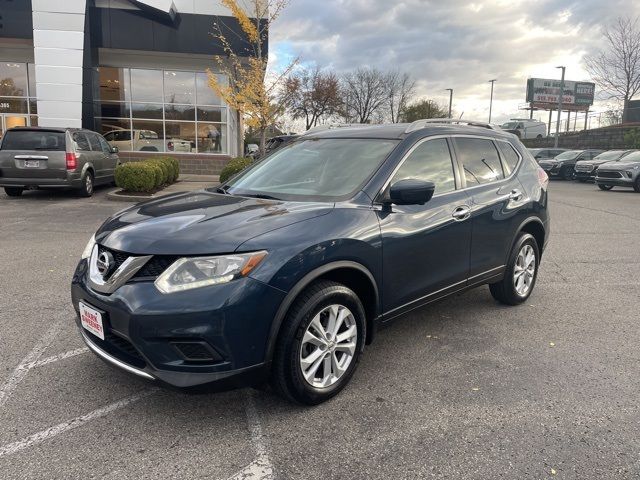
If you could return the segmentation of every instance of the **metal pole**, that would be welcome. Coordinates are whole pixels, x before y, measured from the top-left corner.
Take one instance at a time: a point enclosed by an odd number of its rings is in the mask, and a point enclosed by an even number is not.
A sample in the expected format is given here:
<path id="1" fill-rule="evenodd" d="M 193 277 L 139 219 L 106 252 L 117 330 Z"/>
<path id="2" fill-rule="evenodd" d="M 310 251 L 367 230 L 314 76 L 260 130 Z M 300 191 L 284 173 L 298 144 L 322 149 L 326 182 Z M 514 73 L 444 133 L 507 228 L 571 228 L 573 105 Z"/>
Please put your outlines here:
<path id="1" fill-rule="evenodd" d="M 587 107 L 587 110 L 585 112 L 585 119 L 584 130 L 586 131 L 588 129 L 588 125 L 589 111 Z"/>
<path id="2" fill-rule="evenodd" d="M 496 81 L 496 79 L 493 79 L 488 82 L 491 83 L 491 88 L 490 103 L 489 118 L 488 123 L 491 123 L 492 111 L 492 107 L 494 88 L 494 84 Z"/>
<path id="3" fill-rule="evenodd" d="M 550 137 L 550 134 L 552 122 L 552 115 L 553 111 L 551 108 L 549 111 L 548 132 L 548 135 L 546 136 Z"/>
<path id="4" fill-rule="evenodd" d="M 450 88 L 446 89 L 446 90 L 450 92 L 449 106 L 448 117 L 451 118 L 452 118 L 452 103 L 453 93 L 453 89 Z"/>
<path id="5" fill-rule="evenodd" d="M 564 83 L 566 66 L 559 66 L 559 67 L 562 71 L 559 96 L 558 103 L 558 113 L 556 129 L 555 136 L 554 144 L 554 148 L 558 148 L 559 133 L 560 127 L 562 107 L 563 98 L 564 90 Z"/>

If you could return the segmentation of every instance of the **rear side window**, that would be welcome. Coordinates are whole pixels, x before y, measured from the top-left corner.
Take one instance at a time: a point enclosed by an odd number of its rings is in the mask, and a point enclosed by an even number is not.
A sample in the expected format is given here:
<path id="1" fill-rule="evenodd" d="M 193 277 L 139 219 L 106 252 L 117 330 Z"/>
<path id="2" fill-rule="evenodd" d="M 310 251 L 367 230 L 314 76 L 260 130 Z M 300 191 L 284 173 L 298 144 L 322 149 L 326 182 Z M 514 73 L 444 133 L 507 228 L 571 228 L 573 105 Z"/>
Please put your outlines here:
<path id="1" fill-rule="evenodd" d="M 1 147 L 2 150 L 32 150 L 55 151 L 65 151 L 65 132 L 33 130 L 10 130 L 5 133 Z"/>
<path id="2" fill-rule="evenodd" d="M 77 132 L 79 133 L 73 133 L 73 139 L 77 146 L 78 150 L 85 151 L 89 151 L 91 150 L 89 142 L 85 135 L 85 134 Z"/>
<path id="3" fill-rule="evenodd" d="M 99 142 L 98 137 L 94 134 L 87 134 L 86 136 L 88 137 L 91 147 L 92 151 L 100 152 L 102 149 Z"/>
<path id="4" fill-rule="evenodd" d="M 100 135 L 96 135 L 97 138 L 100 144 L 100 146 L 102 150 L 105 154 L 111 154 L 111 148 L 107 141 L 101 136 Z"/>
<path id="5" fill-rule="evenodd" d="M 451 156 L 446 139 L 436 139 L 427 141 L 419 145 L 406 159 L 394 176 L 392 180 L 392 184 L 400 180 L 411 179 L 433 182 L 436 185 L 435 194 L 444 193 L 455 190 L 456 187 Z"/>
<path id="6" fill-rule="evenodd" d="M 504 166 L 505 174 L 507 175 L 511 174 L 514 170 L 518 163 L 519 159 L 518 155 L 514 149 L 509 143 L 505 142 L 496 142 L 502 154 L 504 162 Z"/>
<path id="7" fill-rule="evenodd" d="M 489 183 L 502 180 L 505 176 L 497 150 L 492 140 L 476 138 L 455 138 L 456 152 L 460 163 L 464 171 L 467 186 L 471 186 Z"/>

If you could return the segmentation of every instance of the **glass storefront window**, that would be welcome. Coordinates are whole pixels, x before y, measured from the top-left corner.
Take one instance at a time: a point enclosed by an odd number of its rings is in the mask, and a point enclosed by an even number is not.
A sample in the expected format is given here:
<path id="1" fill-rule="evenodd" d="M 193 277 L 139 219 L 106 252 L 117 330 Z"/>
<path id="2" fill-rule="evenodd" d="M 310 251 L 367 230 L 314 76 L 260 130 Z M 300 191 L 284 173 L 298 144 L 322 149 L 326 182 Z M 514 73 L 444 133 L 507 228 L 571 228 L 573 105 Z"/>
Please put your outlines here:
<path id="1" fill-rule="evenodd" d="M 133 118 L 150 119 L 163 119 L 163 104 L 137 103 L 132 103 L 131 105 Z"/>
<path id="2" fill-rule="evenodd" d="M 163 103 L 163 78 L 162 71 L 158 70 L 149 70 L 131 69 L 132 101 L 138 102 Z"/>
<path id="3" fill-rule="evenodd" d="M 99 119 L 100 123 L 99 131 L 107 140 L 112 145 L 123 151 L 132 151 L 131 134 L 131 122 L 127 119 L 122 119 L 102 118 L 104 119 Z"/>
<path id="4" fill-rule="evenodd" d="M 130 101 L 130 92 L 129 69 L 106 67 L 100 67 L 98 70 L 99 83 L 100 87 L 100 99 L 103 101 Z"/>
<path id="5" fill-rule="evenodd" d="M 169 147 L 166 151 L 184 152 L 196 152 L 195 122 L 166 122 L 165 131 L 165 138 Z"/>
<path id="6" fill-rule="evenodd" d="M 0 113 L 28 113 L 27 106 L 27 98 L 0 97 Z"/>
<path id="7" fill-rule="evenodd" d="M 219 96 L 210 88 L 209 83 L 208 74 L 203 72 L 196 73 L 197 95 L 197 101 L 198 105 L 222 105 L 222 102 Z M 218 74 L 218 78 L 224 81 L 224 76 Z"/>
<path id="8" fill-rule="evenodd" d="M 28 81 L 29 97 L 36 97 L 37 95 L 36 87 L 36 83 L 35 64 L 31 63 L 27 64 L 28 76 Z"/>
<path id="9" fill-rule="evenodd" d="M 24 63 L 2 62 L 0 65 L 0 96 L 27 97 L 27 65 Z"/>
<path id="10" fill-rule="evenodd" d="M 195 121 L 195 110 L 194 106 L 190 105 L 183 105 L 165 104 L 165 120 L 176 120 Z"/>
<path id="11" fill-rule="evenodd" d="M 198 106 L 197 111 L 197 121 L 216 122 L 226 122 L 226 109 L 220 107 L 206 106 Z"/>
<path id="12" fill-rule="evenodd" d="M 164 74 L 164 93 L 165 103 L 187 104 L 191 105 L 195 104 L 195 76 L 194 72 L 187 72 L 165 71 Z"/>
<path id="13" fill-rule="evenodd" d="M 139 120 L 132 121 L 133 151 L 148 151 L 161 152 L 165 151 L 165 146 L 163 122 L 159 121 Z"/>
<path id="14" fill-rule="evenodd" d="M 105 117 L 128 118 L 130 115 L 129 103 L 119 102 L 101 102 L 99 105 L 100 116 Z"/>
<path id="15" fill-rule="evenodd" d="M 198 151 L 202 153 L 218 153 L 225 152 L 227 139 L 226 130 L 226 126 L 221 124 L 209 123 L 198 123 Z"/>

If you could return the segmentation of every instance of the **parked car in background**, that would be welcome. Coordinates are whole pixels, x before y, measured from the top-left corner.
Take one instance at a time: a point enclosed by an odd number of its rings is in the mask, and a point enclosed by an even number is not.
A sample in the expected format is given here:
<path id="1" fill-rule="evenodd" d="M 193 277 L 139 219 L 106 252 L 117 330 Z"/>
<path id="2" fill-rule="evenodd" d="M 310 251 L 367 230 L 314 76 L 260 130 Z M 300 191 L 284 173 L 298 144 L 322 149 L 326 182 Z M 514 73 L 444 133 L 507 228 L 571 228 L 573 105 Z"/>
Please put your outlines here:
<path id="1" fill-rule="evenodd" d="M 251 143 L 250 143 L 246 145 L 245 150 L 245 155 L 250 156 L 255 155 L 256 152 L 259 152 L 260 148 L 257 144 Z"/>
<path id="2" fill-rule="evenodd" d="M 552 159 L 542 160 L 538 162 L 541 167 L 550 177 L 559 177 L 567 180 L 571 180 L 575 178 L 575 171 L 574 169 L 577 162 L 581 160 L 590 160 L 604 151 L 601 150 L 571 150 L 564 152 Z"/>
<path id="3" fill-rule="evenodd" d="M 618 161 L 605 163 L 599 166 L 596 172 L 595 182 L 601 190 L 610 190 L 615 186 L 633 188 L 636 192 L 640 193 L 640 151 L 633 151 Z"/>
<path id="4" fill-rule="evenodd" d="M 503 130 L 514 134 L 520 138 L 523 139 L 542 138 L 546 136 L 547 132 L 546 123 L 530 119 L 511 119 L 510 121 L 505 123 L 500 126 Z"/>
<path id="5" fill-rule="evenodd" d="M 609 150 L 598 155 L 591 160 L 581 160 L 575 163 L 575 177 L 579 182 L 594 181 L 596 174 L 596 172 L 599 166 L 608 162 L 618 161 L 636 150 Z"/>
<path id="6" fill-rule="evenodd" d="M 531 296 L 550 229 L 547 207 L 548 178 L 514 135 L 485 127 L 458 125 L 446 121 L 336 128 L 306 134 L 218 187 L 161 198 L 128 208 L 106 220 L 87 244 L 72 280 L 72 301 L 77 314 L 77 325 L 86 345 L 103 360 L 139 377 L 174 386 L 259 384 L 267 380 L 285 397 L 305 404 L 318 404 L 336 395 L 351 380 L 366 344 L 373 342 L 378 327 L 408 312 L 445 297 L 488 283 L 494 299 L 508 305 L 522 304 Z M 379 364 L 382 373 L 389 365 Z"/>
<path id="7" fill-rule="evenodd" d="M 149 130 L 135 130 L 117 129 L 104 134 L 105 139 L 112 145 L 117 147 L 123 151 L 177 152 L 191 152 L 191 141 L 175 138 L 161 139 L 155 131 Z"/>
<path id="8" fill-rule="evenodd" d="M 7 130 L 0 144 L 0 184 L 9 196 L 20 196 L 25 188 L 68 188 L 77 190 L 81 196 L 91 197 L 95 185 L 112 183 L 114 179 L 114 171 L 119 162 L 117 147 L 113 147 L 98 133 L 82 129 L 35 127 L 17 127 Z"/>
<path id="9" fill-rule="evenodd" d="M 265 156 L 270 154 L 288 144 L 300 136 L 296 135 L 281 135 L 279 136 L 273 137 L 268 140 L 265 145 Z M 250 155 L 255 159 L 261 158 L 259 150 L 254 152 Z"/>
<path id="10" fill-rule="evenodd" d="M 560 148 L 528 148 L 529 151 L 537 161 L 555 158 L 558 155 L 564 152 L 568 151 L 568 149 Z"/>

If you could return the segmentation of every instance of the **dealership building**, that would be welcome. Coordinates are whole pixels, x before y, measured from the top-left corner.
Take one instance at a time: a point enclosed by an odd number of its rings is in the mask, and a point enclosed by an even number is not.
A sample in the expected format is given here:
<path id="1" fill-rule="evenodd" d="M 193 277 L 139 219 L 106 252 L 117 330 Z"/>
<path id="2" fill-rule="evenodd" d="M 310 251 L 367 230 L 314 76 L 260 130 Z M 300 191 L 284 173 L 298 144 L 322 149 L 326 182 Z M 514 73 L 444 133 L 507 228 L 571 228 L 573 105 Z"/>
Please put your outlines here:
<path id="1" fill-rule="evenodd" d="M 224 24 L 237 54 L 247 51 L 239 26 L 220 1 L 211 0 L 0 0 L 0 137 L 7 128 L 19 126 L 82 127 L 100 132 L 118 146 L 124 159 L 136 159 L 165 151 L 180 160 L 184 173 L 217 173 L 230 157 L 237 156 L 242 148 L 242 128 L 239 113 L 227 107 L 208 85 L 208 70 L 216 71 L 214 56 L 225 54 L 212 34 L 215 21 Z"/>

